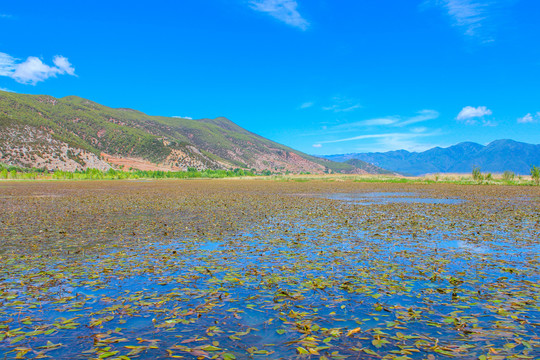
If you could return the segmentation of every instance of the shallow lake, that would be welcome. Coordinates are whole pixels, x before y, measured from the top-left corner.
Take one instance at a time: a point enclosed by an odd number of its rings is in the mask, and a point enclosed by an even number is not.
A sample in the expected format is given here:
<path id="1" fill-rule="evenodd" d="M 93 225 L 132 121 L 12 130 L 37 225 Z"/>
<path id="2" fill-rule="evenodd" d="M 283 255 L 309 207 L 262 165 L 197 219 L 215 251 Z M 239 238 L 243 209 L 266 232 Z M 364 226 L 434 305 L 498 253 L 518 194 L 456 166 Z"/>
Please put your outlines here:
<path id="1" fill-rule="evenodd" d="M 0 354 L 7 359 L 23 358 L 84 359 L 158 359 L 162 358 L 267 359 L 313 358 L 318 359 L 535 359 L 539 358 L 540 296 L 540 207 L 537 188 L 432 185 L 426 186 L 324 182 L 291 183 L 260 181 L 184 181 L 124 182 L 21 183 L 0 192 L 0 227 L 3 245 L 0 254 Z"/>
<path id="2" fill-rule="evenodd" d="M 463 200 L 455 198 L 437 198 L 421 197 L 419 193 L 401 192 L 369 192 L 367 193 L 337 193 L 317 195 L 317 196 L 329 199 L 346 201 L 367 205 L 393 203 L 412 203 L 435 204 L 460 204 Z"/>

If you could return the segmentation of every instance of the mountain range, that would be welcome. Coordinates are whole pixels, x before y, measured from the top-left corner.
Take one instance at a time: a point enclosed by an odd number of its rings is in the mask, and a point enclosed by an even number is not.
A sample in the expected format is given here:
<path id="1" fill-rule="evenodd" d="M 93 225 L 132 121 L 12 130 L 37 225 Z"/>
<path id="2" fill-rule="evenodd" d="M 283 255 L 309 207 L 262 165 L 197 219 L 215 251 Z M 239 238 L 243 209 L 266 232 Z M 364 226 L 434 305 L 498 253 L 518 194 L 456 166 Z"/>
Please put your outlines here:
<path id="1" fill-rule="evenodd" d="M 350 164 L 335 162 L 303 153 L 245 130 L 224 117 L 197 120 L 147 115 L 139 111 L 125 108 L 112 108 L 75 96 L 60 98 L 44 95 L 26 95 L 0 91 L 0 163 L 19 166 L 73 171 L 94 168 L 105 170 L 111 168 L 174 171 L 185 170 L 189 168 L 203 169 L 228 169 L 241 168 L 284 173 L 288 172 L 297 173 L 305 172 L 316 173 L 332 172 L 339 173 L 363 173 L 379 171 L 376 167 L 361 162 L 359 167 Z"/>
<path id="2" fill-rule="evenodd" d="M 385 152 L 363 153 L 355 153 L 339 155 L 330 155 L 324 157 L 330 160 L 348 163 L 360 160 L 388 170 L 406 175 L 419 175 L 439 173 L 470 173 L 476 166 L 484 172 L 499 173 L 506 171 L 512 171 L 517 174 L 523 175 L 530 174 L 530 170 L 533 165 L 540 166 L 540 145 L 529 144 L 506 139 L 492 142 L 486 146 L 471 142 L 465 142 L 445 148 L 436 147 L 423 152 L 410 152 L 403 150 Z"/>

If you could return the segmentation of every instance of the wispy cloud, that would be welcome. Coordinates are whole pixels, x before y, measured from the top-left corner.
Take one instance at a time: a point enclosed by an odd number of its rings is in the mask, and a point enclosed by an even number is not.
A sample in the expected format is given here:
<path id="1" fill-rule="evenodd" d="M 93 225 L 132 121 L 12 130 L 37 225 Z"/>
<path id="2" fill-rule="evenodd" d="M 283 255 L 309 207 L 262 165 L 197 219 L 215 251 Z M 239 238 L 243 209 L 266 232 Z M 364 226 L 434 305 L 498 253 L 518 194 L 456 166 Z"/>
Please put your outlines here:
<path id="1" fill-rule="evenodd" d="M 407 117 L 399 116 L 390 116 L 381 118 L 377 118 L 342 124 L 331 127 L 327 130 L 334 133 L 352 131 L 359 128 L 383 126 L 386 127 L 402 127 L 432 120 L 439 118 L 440 114 L 434 110 L 425 109 L 418 112 L 416 115 Z"/>
<path id="2" fill-rule="evenodd" d="M 72 76 L 76 76 L 74 68 L 67 58 L 62 56 L 58 55 L 53 58 L 54 67 L 43 63 L 41 59 L 31 56 L 27 58 L 24 62 L 21 62 L 17 59 L 5 53 L 0 53 L 0 76 L 4 76 L 9 77 L 20 83 L 34 85 L 51 77 L 55 77 L 59 75 L 67 74 Z"/>
<path id="3" fill-rule="evenodd" d="M 6 88 L 1 88 L 0 86 L 0 91 L 2 91 L 14 93 L 15 92 L 11 90 Z"/>
<path id="4" fill-rule="evenodd" d="M 316 104 L 313 102 L 306 102 L 302 104 L 299 107 L 299 109 L 305 109 L 313 107 Z"/>
<path id="5" fill-rule="evenodd" d="M 378 118 L 360 121 L 355 123 L 340 125 L 343 126 L 350 126 L 354 127 L 365 126 L 386 126 L 394 124 L 399 120 L 396 116 L 391 118 Z"/>
<path id="6" fill-rule="evenodd" d="M 435 110 L 431 110 L 425 109 L 427 110 L 422 110 L 418 112 L 415 116 L 403 119 L 401 119 L 393 124 L 393 126 L 399 127 L 403 127 L 409 125 L 427 121 L 432 120 L 439 118 L 440 114 L 436 111 Z"/>
<path id="7" fill-rule="evenodd" d="M 424 142 L 424 138 L 414 137 L 384 137 L 376 140 L 374 145 L 371 147 L 371 151 L 375 150 L 379 152 L 400 150 L 404 150 L 418 152 L 424 151 L 433 148 L 435 145 L 432 143 L 428 143 Z"/>
<path id="8" fill-rule="evenodd" d="M 393 133 L 371 134 L 367 134 L 351 137 L 333 140 L 323 141 L 319 142 L 319 144 L 327 144 L 345 142 L 361 140 L 370 139 L 384 138 L 401 139 L 409 139 L 421 137 L 426 137 L 433 136 L 438 134 L 438 132 L 433 132 L 431 133 Z"/>
<path id="9" fill-rule="evenodd" d="M 339 105 L 335 105 L 324 107 L 323 106 L 323 110 L 327 111 L 342 112 L 350 112 L 354 110 L 358 109 L 362 107 L 360 104 L 357 104 L 346 107 L 343 107 Z"/>
<path id="10" fill-rule="evenodd" d="M 493 22 L 493 13 L 498 6 L 507 0 L 427 0 L 425 4 L 429 4 L 437 6 L 443 9 L 450 19 L 453 25 L 462 30 L 466 36 L 478 38 L 485 42 L 490 42 L 494 41 L 491 29 Z"/>
<path id="11" fill-rule="evenodd" d="M 15 63 L 17 59 L 16 59 L 7 54 L 3 53 L 0 52 L 0 76 L 9 76 L 15 71 L 16 67 Z"/>
<path id="12" fill-rule="evenodd" d="M 463 122 L 468 125 L 473 125 L 478 123 L 478 120 L 482 120 L 485 126 L 493 126 L 493 123 L 484 119 L 484 117 L 492 115 L 492 111 L 485 106 L 474 107 L 470 106 L 465 106 L 456 117 L 457 120 Z"/>
<path id="13" fill-rule="evenodd" d="M 536 123 L 540 121 L 540 112 L 539 112 L 535 115 L 531 115 L 533 114 L 529 113 L 522 117 L 517 119 L 517 122 L 521 124 L 534 123 Z"/>
<path id="14" fill-rule="evenodd" d="M 498 123 L 494 121 L 490 120 L 483 120 L 482 122 L 482 126 L 487 127 L 494 127 L 498 126 Z"/>
<path id="15" fill-rule="evenodd" d="M 313 144 L 312 146 L 315 148 L 322 148 L 322 144 Z"/>
<path id="16" fill-rule="evenodd" d="M 252 9 L 269 14 L 273 17 L 287 24 L 306 31 L 310 24 L 306 19 L 304 19 L 297 9 L 298 8 L 298 4 L 296 0 L 249 0 L 249 4 Z"/>
<path id="17" fill-rule="evenodd" d="M 183 119 L 193 120 L 193 118 L 192 117 L 184 116 L 172 116 L 172 118 L 176 118 Z"/>
<path id="18" fill-rule="evenodd" d="M 362 105 L 358 102 L 345 97 L 336 96 L 332 100 L 332 104 L 327 106 L 323 106 L 321 110 L 328 111 L 332 111 L 336 113 L 345 112 L 351 112 L 357 109 L 362 108 Z"/>
<path id="19" fill-rule="evenodd" d="M 367 134 L 345 138 L 319 142 L 312 146 L 319 148 L 324 146 L 322 145 L 356 141 L 361 142 L 361 145 L 355 146 L 355 150 L 364 152 L 379 151 L 387 151 L 404 149 L 410 151 L 423 151 L 433 147 L 433 145 L 425 143 L 421 140 L 430 137 L 442 134 L 439 130 L 428 132 L 424 132 L 425 128 L 418 128 L 417 131 Z"/>

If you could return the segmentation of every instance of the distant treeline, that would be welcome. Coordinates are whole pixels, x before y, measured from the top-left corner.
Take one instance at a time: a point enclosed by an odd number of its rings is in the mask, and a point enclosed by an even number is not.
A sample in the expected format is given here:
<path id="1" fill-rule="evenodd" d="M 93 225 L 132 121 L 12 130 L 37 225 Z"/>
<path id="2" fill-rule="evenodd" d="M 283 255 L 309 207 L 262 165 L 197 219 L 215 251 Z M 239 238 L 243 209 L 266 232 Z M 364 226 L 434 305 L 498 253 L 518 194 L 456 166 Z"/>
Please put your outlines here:
<path id="1" fill-rule="evenodd" d="M 221 178 L 251 176 L 266 176 L 274 174 L 268 170 L 257 172 L 254 169 L 250 170 L 237 168 L 233 170 L 215 170 L 209 169 L 200 171 L 194 168 L 190 168 L 186 171 L 146 171 L 140 170 L 124 171 L 112 169 L 107 171 L 103 171 L 96 169 L 88 169 L 84 171 L 76 171 L 72 172 L 68 171 L 56 170 L 51 172 L 45 169 L 26 168 L 0 164 L 0 179 L 17 179 L 26 180 L 49 178 L 63 180 L 93 180 L 140 179 L 166 179 L 209 178 Z"/>
<path id="2" fill-rule="evenodd" d="M 480 167 L 474 167 L 472 171 L 472 179 L 477 182 L 481 183 L 485 181 L 489 182 L 495 180 L 491 173 L 482 173 Z M 530 170 L 531 179 L 536 185 L 540 185 L 540 167 L 532 166 Z M 509 184 L 513 184 L 516 180 L 516 176 L 514 172 L 510 171 L 505 171 L 502 175 L 501 180 Z M 522 177 L 518 177 L 519 180 Z"/>

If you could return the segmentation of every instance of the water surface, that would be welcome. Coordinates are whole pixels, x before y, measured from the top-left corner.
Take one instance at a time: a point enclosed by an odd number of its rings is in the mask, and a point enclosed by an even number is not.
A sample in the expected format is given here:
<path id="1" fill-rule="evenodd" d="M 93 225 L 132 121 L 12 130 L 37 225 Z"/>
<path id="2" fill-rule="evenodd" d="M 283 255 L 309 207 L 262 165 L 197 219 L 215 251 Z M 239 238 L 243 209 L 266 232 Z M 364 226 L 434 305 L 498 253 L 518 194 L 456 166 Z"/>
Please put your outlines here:
<path id="1" fill-rule="evenodd" d="M 257 357 L 273 359 L 310 358 L 386 358 L 391 359 L 462 358 L 538 359 L 540 276 L 538 203 L 520 200 L 511 188 L 482 189 L 442 187 L 428 192 L 416 187 L 413 191 L 378 191 L 355 184 L 278 184 L 270 182 L 190 182 L 152 184 L 114 182 L 108 191 L 95 193 L 90 185 L 66 184 L 70 191 L 48 185 L 37 194 L 61 193 L 67 196 L 30 198 L 13 195 L 1 199 L 3 207 L 14 211 L 0 213 L 4 244 L 0 266 L 0 352 L 5 358 L 126 359 L 186 358 L 249 359 Z M 288 196 L 300 193 L 310 193 L 318 196 Z M 32 184 L 19 190 L 28 194 Z M 337 185 L 343 191 L 331 195 Z"/>

